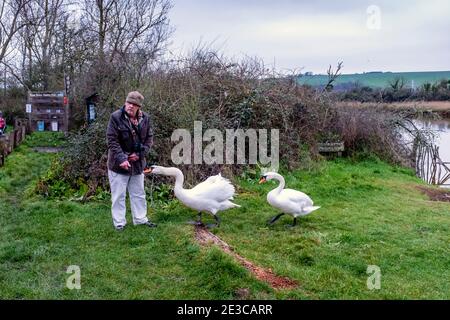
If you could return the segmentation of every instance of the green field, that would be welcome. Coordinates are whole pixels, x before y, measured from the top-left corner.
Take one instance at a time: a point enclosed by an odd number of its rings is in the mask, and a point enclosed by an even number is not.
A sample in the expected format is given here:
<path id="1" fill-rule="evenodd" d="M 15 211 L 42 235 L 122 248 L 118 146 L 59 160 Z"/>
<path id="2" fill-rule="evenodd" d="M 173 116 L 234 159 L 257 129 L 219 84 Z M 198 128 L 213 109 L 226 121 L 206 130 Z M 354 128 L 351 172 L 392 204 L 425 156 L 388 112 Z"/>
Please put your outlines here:
<path id="1" fill-rule="evenodd" d="M 258 178 L 249 173 L 237 180 L 238 195 L 234 201 L 243 207 L 222 213 L 222 226 L 213 232 L 231 245 L 237 253 L 262 267 L 271 268 L 276 274 L 296 280 L 299 288 L 278 291 L 258 280 L 235 260 L 214 246 L 201 247 L 194 238 L 193 227 L 185 222 L 196 217 L 196 213 L 182 206 L 178 201 L 162 202 L 149 209 L 149 215 L 159 226 L 155 229 L 130 225 L 121 233 L 113 229 L 110 213 L 110 201 L 107 197 L 83 204 L 73 199 L 48 199 L 32 194 L 36 179 L 45 173 L 55 155 L 33 151 L 32 147 L 45 145 L 48 139 L 53 147 L 60 137 L 34 133 L 7 158 L 6 164 L 0 172 L 0 299 L 239 299 L 243 288 L 247 291 L 246 299 L 450 299 L 450 235 L 450 207 L 448 203 L 431 201 L 415 187 L 425 185 L 408 169 L 390 166 L 375 159 L 354 161 L 350 160 L 325 161 L 309 171 L 284 172 L 288 186 L 308 193 L 321 208 L 310 215 L 300 219 L 297 228 L 285 228 L 293 220 L 285 216 L 269 228 L 265 222 L 276 213 L 267 203 L 265 198 L 268 191 L 275 187 L 276 183 L 258 184 Z M 66 286 L 67 268 L 73 264 L 81 269 L 81 290 L 69 290 Z M 367 288 L 368 265 L 377 265 L 381 271 L 381 289 L 372 291 Z"/>
<path id="2" fill-rule="evenodd" d="M 450 71 L 441 71 L 439 72 L 409 72 L 395 73 L 391 72 L 355 74 L 343 74 L 335 81 L 335 85 L 338 85 L 352 83 L 357 83 L 363 86 L 367 86 L 375 88 L 383 88 L 388 87 L 390 82 L 398 78 L 404 79 L 405 83 L 405 87 L 411 88 L 413 82 L 415 89 L 425 83 L 434 83 L 444 79 L 450 79 Z M 326 85 L 328 79 L 328 75 L 314 75 L 310 76 L 302 76 L 298 78 L 299 83 L 304 84 L 308 84 L 314 86 Z"/>

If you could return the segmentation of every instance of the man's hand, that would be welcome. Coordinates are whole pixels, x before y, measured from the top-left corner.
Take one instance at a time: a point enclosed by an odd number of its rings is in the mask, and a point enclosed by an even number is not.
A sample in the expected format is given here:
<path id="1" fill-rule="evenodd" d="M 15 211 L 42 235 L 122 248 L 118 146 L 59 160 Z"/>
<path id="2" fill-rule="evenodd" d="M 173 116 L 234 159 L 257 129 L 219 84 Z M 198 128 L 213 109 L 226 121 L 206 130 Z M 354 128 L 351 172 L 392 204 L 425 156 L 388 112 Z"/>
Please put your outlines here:
<path id="1" fill-rule="evenodd" d="M 135 153 L 133 153 L 128 156 L 128 161 L 134 162 L 139 160 L 139 156 Z"/>
<path id="2" fill-rule="evenodd" d="M 119 165 L 122 169 L 127 170 L 129 170 L 131 167 L 130 163 L 128 162 L 130 161 L 125 161 Z"/>

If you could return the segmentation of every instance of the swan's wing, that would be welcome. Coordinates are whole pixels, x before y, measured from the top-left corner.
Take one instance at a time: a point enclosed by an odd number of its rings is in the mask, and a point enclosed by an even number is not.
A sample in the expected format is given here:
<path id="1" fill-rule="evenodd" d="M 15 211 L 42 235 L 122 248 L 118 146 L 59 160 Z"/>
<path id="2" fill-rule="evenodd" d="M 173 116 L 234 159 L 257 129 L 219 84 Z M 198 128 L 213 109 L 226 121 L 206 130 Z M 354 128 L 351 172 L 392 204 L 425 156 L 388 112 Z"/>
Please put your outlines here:
<path id="1" fill-rule="evenodd" d="M 220 202 L 232 199 L 235 193 L 235 189 L 229 180 L 223 177 L 219 174 L 220 175 L 212 176 L 210 177 L 203 182 L 200 183 L 193 188 L 188 191 L 194 197 L 200 197 L 213 200 Z"/>
<path id="2" fill-rule="evenodd" d="M 296 205 L 297 206 L 304 207 L 308 207 L 313 206 L 313 202 L 311 198 L 309 196 L 302 192 L 296 190 L 290 189 L 286 189 L 282 190 L 280 195 L 283 200 L 288 201 Z"/>

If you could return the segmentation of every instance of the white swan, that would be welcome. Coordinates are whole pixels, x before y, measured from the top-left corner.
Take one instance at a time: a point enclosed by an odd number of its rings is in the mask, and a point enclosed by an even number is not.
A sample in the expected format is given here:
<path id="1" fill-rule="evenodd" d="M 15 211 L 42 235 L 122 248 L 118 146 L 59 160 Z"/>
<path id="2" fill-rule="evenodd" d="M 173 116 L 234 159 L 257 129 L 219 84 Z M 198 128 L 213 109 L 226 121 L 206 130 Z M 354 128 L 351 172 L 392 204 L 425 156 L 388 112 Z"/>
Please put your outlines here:
<path id="1" fill-rule="evenodd" d="M 282 211 L 281 213 L 270 220 L 268 224 L 272 224 L 284 214 L 288 214 L 294 217 L 293 226 L 295 226 L 297 222 L 297 217 L 306 215 L 320 208 L 317 206 L 313 206 L 313 202 L 309 196 L 299 191 L 291 189 L 284 189 L 285 185 L 285 181 L 284 177 L 277 173 L 273 172 L 268 172 L 261 177 L 259 181 L 260 184 L 273 179 L 280 182 L 279 186 L 267 194 L 267 200 L 270 205 Z"/>
<path id="2" fill-rule="evenodd" d="M 174 194 L 183 204 L 192 209 L 198 211 L 198 220 L 194 223 L 202 225 L 201 218 L 202 212 L 208 212 L 212 214 L 216 221 L 216 225 L 208 225 L 208 227 L 220 225 L 220 219 L 217 214 L 220 211 L 226 210 L 231 208 L 240 207 L 240 206 L 230 201 L 235 194 L 235 189 L 228 179 L 222 177 L 220 173 L 219 174 L 208 178 L 191 189 L 183 189 L 184 175 L 180 169 L 172 167 L 164 167 L 154 165 L 144 171 L 144 173 L 150 173 L 168 176 L 175 177 L 175 181 Z"/>

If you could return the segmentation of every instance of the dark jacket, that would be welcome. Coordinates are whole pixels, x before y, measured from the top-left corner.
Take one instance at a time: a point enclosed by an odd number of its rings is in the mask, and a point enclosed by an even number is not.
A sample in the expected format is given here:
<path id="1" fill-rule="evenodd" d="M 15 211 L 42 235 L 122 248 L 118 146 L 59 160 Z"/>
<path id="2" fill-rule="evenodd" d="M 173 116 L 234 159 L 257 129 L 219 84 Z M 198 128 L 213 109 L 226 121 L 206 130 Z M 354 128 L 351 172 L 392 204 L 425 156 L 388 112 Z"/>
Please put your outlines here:
<path id="1" fill-rule="evenodd" d="M 107 162 L 108 169 L 120 174 L 131 175 L 137 175 L 142 174 L 146 164 L 146 157 L 153 143 L 153 128 L 148 114 L 142 111 L 142 118 L 137 128 L 137 135 L 133 135 L 133 128 L 126 114 L 124 107 L 111 114 L 107 130 L 108 159 Z M 129 155 L 134 152 L 139 156 L 139 160 L 134 162 L 130 162 L 131 166 L 130 170 L 125 170 L 120 167 L 120 164 L 127 160 Z M 140 151 L 136 149 L 140 142 L 142 147 Z"/>

